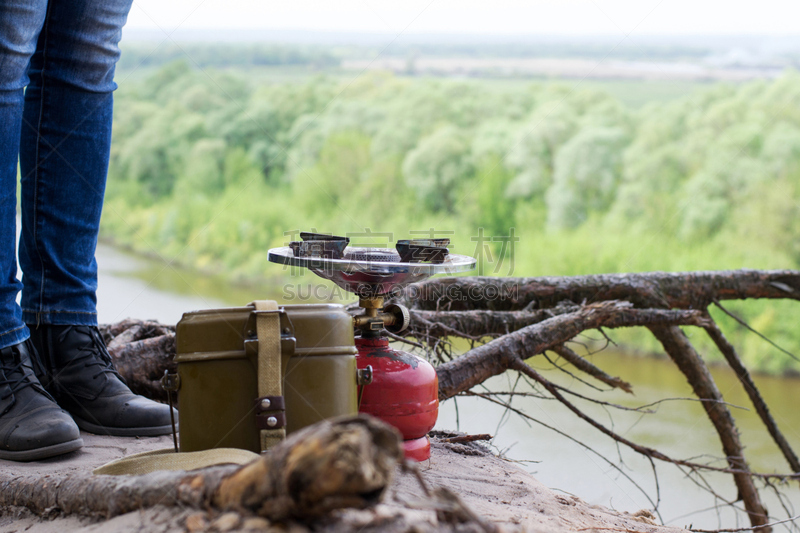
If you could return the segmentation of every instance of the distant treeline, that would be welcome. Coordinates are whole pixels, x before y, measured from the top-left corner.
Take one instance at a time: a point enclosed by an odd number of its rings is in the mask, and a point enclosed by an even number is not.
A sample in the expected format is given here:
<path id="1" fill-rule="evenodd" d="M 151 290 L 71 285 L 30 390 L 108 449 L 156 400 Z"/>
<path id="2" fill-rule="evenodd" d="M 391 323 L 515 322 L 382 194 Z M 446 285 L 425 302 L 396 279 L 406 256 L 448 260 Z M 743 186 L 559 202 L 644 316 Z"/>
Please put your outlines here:
<path id="1" fill-rule="evenodd" d="M 199 67 L 293 66 L 310 66 L 316 68 L 334 67 L 339 65 L 340 59 L 321 46 L 308 45 L 304 46 L 257 43 L 244 44 L 196 43 L 178 43 L 167 41 L 161 44 L 153 43 L 122 42 L 123 53 L 118 64 L 120 69 L 129 69 L 140 67 L 162 66 L 176 60 L 184 60 L 188 57 L 193 65 Z"/>
<path id="2" fill-rule="evenodd" d="M 510 43 L 410 43 L 398 42 L 384 48 L 347 48 L 346 56 L 375 56 L 379 51 L 382 55 L 400 57 L 426 56 L 441 57 L 513 58 L 564 58 L 611 59 L 651 61 L 666 61 L 686 59 L 700 59 L 708 56 L 713 52 L 709 48 L 694 46 L 666 45 L 629 45 L 616 42 L 602 43 L 556 43 L 552 42 Z"/>
<path id="3" fill-rule="evenodd" d="M 350 45 L 342 44 L 334 46 L 289 44 L 192 42 L 178 43 L 168 41 L 161 43 L 122 42 L 123 53 L 118 66 L 122 70 L 140 67 L 158 67 L 176 60 L 189 60 L 194 67 L 303 66 L 319 70 L 338 67 L 343 59 L 360 58 L 372 58 L 378 56 L 412 58 L 423 56 L 428 57 L 522 58 L 531 57 L 605 59 L 661 61 L 684 60 L 696 60 L 710 55 L 712 50 L 697 46 L 659 45 L 619 45 L 615 43 L 559 43 L 555 42 L 525 43 L 458 42 L 454 43 L 418 43 L 392 42 L 389 46 Z"/>
<path id="4" fill-rule="evenodd" d="M 267 261 L 267 249 L 287 242 L 286 231 L 306 229 L 335 232 L 391 232 L 394 240 L 431 229 L 451 236 L 454 250 L 479 257 L 483 275 L 564 275 L 630 271 L 800 267 L 800 76 L 791 72 L 774 81 L 710 87 L 673 102 L 653 104 L 632 111 L 604 92 L 557 83 L 489 84 L 471 81 L 406 79 L 374 72 L 346 81 L 319 76 L 292 83 L 253 82 L 231 71 L 197 70 L 180 61 L 164 67 L 147 80 L 122 87 L 117 93 L 111 167 L 102 231 L 133 247 L 193 266 L 225 272 L 230 277 L 256 279 L 282 272 Z M 756 303 L 737 309 L 754 327 L 788 349 L 800 354 L 797 303 Z M 755 368 L 778 372 L 800 367 L 725 317 L 720 317 Z"/>

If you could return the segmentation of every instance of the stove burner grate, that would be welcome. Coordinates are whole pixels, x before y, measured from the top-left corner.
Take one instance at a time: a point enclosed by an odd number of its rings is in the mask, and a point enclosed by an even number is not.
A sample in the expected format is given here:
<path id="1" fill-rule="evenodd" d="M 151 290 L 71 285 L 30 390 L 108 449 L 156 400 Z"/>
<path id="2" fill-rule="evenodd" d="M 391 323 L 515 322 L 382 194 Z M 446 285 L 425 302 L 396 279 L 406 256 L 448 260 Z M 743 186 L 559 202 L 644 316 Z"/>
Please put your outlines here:
<path id="1" fill-rule="evenodd" d="M 378 262 L 391 262 L 396 263 L 400 261 L 400 256 L 398 252 L 390 249 L 376 248 L 358 248 L 346 250 L 343 259 L 351 261 Z"/>

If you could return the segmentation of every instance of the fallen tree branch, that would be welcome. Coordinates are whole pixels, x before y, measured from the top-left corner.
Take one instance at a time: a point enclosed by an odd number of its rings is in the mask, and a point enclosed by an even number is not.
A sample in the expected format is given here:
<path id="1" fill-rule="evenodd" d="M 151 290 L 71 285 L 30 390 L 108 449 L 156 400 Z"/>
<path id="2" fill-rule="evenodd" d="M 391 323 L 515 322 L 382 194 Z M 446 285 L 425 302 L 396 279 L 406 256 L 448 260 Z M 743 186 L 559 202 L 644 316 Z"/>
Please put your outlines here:
<path id="1" fill-rule="evenodd" d="M 635 309 L 623 302 L 602 302 L 585 306 L 576 312 L 560 315 L 522 329 L 473 349 L 461 356 L 436 368 L 439 381 L 439 397 L 441 401 L 467 390 L 493 376 L 501 373 L 510 368 L 514 359 L 524 360 L 564 343 L 583 331 L 600 327 L 614 328 L 650 325 L 689 325 L 704 326 L 709 319 L 700 311 L 676 311 L 645 309 Z"/>
<path id="2" fill-rule="evenodd" d="M 168 333 L 175 333 L 175 326 L 162 324 L 156 321 L 127 318 L 117 323 L 101 325 L 98 327 L 107 345 L 115 339 L 127 331 L 136 328 L 124 337 L 120 337 L 117 343 L 131 342 L 137 340 L 164 335 Z"/>
<path id="3" fill-rule="evenodd" d="M 649 328 L 684 375 L 698 398 L 712 400 L 702 404 L 720 439 L 730 469 L 739 472 L 732 474 L 752 526 L 765 526 L 768 521 L 768 513 L 761 501 L 744 457 L 743 447 L 739 438 L 739 433 L 729 409 L 724 405 L 722 396 L 708 368 L 703 362 L 681 329 L 675 326 L 650 326 Z M 760 530 L 766 533 L 769 529 L 765 527 Z"/>
<path id="4" fill-rule="evenodd" d="M 747 369 L 733 346 L 724 335 L 717 325 L 713 321 L 704 328 L 735 373 L 749 397 L 754 406 L 756 411 L 789 464 L 791 469 L 796 473 L 800 473 L 800 461 L 785 437 L 779 429 L 766 403 L 758 390 Z"/>
<path id="5" fill-rule="evenodd" d="M 157 505 L 225 509 L 257 514 L 272 520 L 314 517 L 334 509 L 349 507 L 364 507 L 378 501 L 394 475 L 395 469 L 403 454 L 398 431 L 372 417 L 361 416 L 352 418 L 324 421 L 294 433 L 264 456 L 247 465 L 215 467 L 192 472 L 162 471 L 140 476 L 99 476 L 88 474 L 70 474 L 43 476 L 16 476 L 0 473 L 0 506 L 20 506 L 42 515 L 55 509 L 67 514 L 92 515 L 106 518 Z"/>
<path id="6" fill-rule="evenodd" d="M 573 305 L 558 312 L 549 309 L 532 311 L 490 311 L 486 310 L 437 312 L 414 309 L 410 309 L 411 325 L 404 335 L 413 336 L 421 332 L 427 337 L 440 338 L 451 336 L 478 340 L 482 338 L 502 336 L 527 326 L 541 322 L 558 314 L 577 310 L 579 306 Z"/>
<path id="7" fill-rule="evenodd" d="M 407 286 L 395 300 L 413 309 L 459 311 L 481 309 L 500 311 L 512 311 L 526 309 L 546 309 L 566 300 L 576 303 L 615 300 L 627 300 L 640 307 L 703 309 L 715 300 L 759 298 L 800 299 L 800 270 L 735 270 L 673 273 L 660 272 L 562 277 L 519 278 L 467 277 L 435 278 Z"/>
<path id="8" fill-rule="evenodd" d="M 466 443 L 478 441 L 485 441 L 492 440 L 494 436 L 487 434 L 477 434 L 475 435 L 465 435 L 439 439 L 443 442 L 450 443 Z"/>
<path id="9" fill-rule="evenodd" d="M 521 361 L 516 361 L 512 368 L 531 378 L 543 386 L 553 397 L 564 405 L 580 418 L 588 423 L 617 442 L 626 446 L 644 456 L 665 462 L 698 470 L 706 470 L 737 475 L 745 475 L 767 479 L 772 478 L 786 479 L 797 477 L 791 474 L 754 473 L 747 469 L 717 467 L 691 461 L 673 458 L 653 448 L 640 445 L 621 436 L 590 417 L 583 412 L 561 394 L 558 386 L 546 379 L 533 368 Z"/>
<path id="10" fill-rule="evenodd" d="M 539 375 L 523 362 L 532 356 L 562 344 L 582 331 L 604 326 L 610 328 L 631 325 L 648 325 L 692 385 L 698 398 L 709 400 L 703 404 L 720 437 L 729 465 L 729 469 L 720 469 L 673 459 L 655 450 L 639 446 L 618 436 L 595 422 L 591 421 L 597 428 L 643 454 L 665 461 L 690 467 L 729 471 L 733 476 L 753 526 L 763 526 L 767 520 L 767 514 L 753 482 L 753 475 L 744 459 L 742 448 L 735 425 L 707 369 L 676 324 L 699 324 L 703 327 L 710 326 L 712 322 L 708 317 L 699 323 L 696 315 L 674 315 L 688 311 L 635 310 L 616 301 L 584 306 L 579 311 L 558 316 L 524 328 L 474 349 L 454 360 L 439 366 L 440 400 L 444 400 L 510 368 L 514 368 L 531 377 Z M 547 390 L 566 405 L 572 405 L 550 384 Z M 579 410 L 572 408 L 575 413 L 582 416 Z"/>
<path id="11" fill-rule="evenodd" d="M 165 335 L 139 340 L 125 344 L 116 344 L 109 347 L 109 352 L 113 359 L 117 369 L 126 381 L 133 392 L 164 402 L 168 401 L 166 394 L 162 387 L 160 380 L 166 369 L 174 373 L 177 367 L 174 361 L 174 356 L 176 349 L 174 333 L 170 333 Z"/>
<path id="12" fill-rule="evenodd" d="M 127 319 L 118 323 L 99 327 L 115 366 L 133 392 L 158 401 L 167 402 L 167 396 L 161 385 L 160 380 L 166 370 L 176 372 L 174 359 L 176 351 L 175 338 L 175 327 L 152 321 L 144 321 Z"/>
<path id="13" fill-rule="evenodd" d="M 612 387 L 621 389 L 627 393 L 633 394 L 632 385 L 618 377 L 611 376 L 607 374 L 602 370 L 569 348 L 562 344 L 554 347 L 552 350 L 560 356 L 578 369 L 600 381 Z"/>

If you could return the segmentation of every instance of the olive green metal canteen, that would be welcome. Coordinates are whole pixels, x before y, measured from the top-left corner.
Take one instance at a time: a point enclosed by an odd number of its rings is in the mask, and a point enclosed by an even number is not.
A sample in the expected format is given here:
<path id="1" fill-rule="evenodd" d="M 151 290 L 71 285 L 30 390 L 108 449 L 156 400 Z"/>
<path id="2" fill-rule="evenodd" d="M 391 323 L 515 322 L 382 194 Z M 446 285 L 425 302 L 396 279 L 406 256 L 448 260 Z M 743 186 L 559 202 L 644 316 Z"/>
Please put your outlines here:
<path id="1" fill-rule="evenodd" d="M 172 379 L 172 388 L 178 390 L 180 452 L 190 452 L 215 448 L 238 448 L 260 452 L 275 444 L 282 436 L 324 419 L 337 416 L 357 414 L 357 373 L 352 318 L 341 305 L 329 304 L 288 305 L 279 307 L 273 302 L 255 302 L 250 306 L 185 313 L 177 326 L 177 378 Z"/>

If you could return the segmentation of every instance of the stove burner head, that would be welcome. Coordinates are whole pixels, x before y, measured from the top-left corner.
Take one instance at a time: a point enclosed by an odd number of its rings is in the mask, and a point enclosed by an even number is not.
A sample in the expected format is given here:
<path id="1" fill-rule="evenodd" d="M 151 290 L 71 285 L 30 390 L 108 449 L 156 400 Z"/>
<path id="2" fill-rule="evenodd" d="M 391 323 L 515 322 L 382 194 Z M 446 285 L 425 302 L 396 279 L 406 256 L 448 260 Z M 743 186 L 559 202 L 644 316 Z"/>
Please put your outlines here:
<path id="1" fill-rule="evenodd" d="M 400 261 L 405 262 L 417 263 L 421 262 L 442 263 L 445 261 L 449 253 L 448 247 L 450 239 L 444 238 L 442 239 L 429 239 L 399 240 L 396 244 L 396 248 L 400 257 Z"/>
<path id="2" fill-rule="evenodd" d="M 341 259 L 348 242 L 343 240 L 305 240 L 303 241 L 294 241 L 290 243 L 290 247 L 295 257 L 318 258 Z"/>
<path id="3" fill-rule="evenodd" d="M 349 238 L 321 233 L 301 232 L 302 241 L 290 243 L 290 246 L 269 249 L 269 261 L 281 264 L 307 268 L 317 275 L 362 298 L 373 298 L 391 295 L 409 284 L 421 281 L 439 273 L 453 274 L 474 269 L 477 261 L 471 257 L 448 253 L 449 239 L 417 239 L 406 241 L 407 249 L 398 243 L 398 250 L 386 248 L 349 246 Z M 403 262 L 403 252 L 409 253 L 410 257 Z"/>
<path id="4" fill-rule="evenodd" d="M 346 237 L 320 233 L 300 232 L 300 236 L 303 241 L 343 241 L 349 243 L 350 239 Z"/>
<path id="5" fill-rule="evenodd" d="M 396 263 L 400 261 L 400 256 L 398 252 L 390 249 L 376 248 L 357 248 L 347 250 L 342 259 L 352 261 L 377 262 L 389 262 Z"/>

